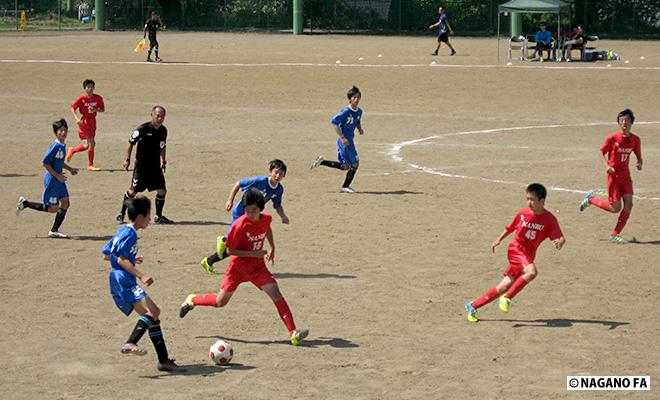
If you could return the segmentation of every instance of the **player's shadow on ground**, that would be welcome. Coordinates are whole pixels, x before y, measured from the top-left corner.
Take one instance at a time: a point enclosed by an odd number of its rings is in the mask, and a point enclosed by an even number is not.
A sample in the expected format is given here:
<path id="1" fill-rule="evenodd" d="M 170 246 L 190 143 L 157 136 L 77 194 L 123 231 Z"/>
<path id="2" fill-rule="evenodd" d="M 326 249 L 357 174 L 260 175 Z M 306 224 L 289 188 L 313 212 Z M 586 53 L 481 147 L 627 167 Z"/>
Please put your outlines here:
<path id="1" fill-rule="evenodd" d="M 311 274 L 299 273 L 274 273 L 273 276 L 277 279 L 354 279 L 357 277 L 353 275 L 341 275 L 337 274 L 317 273 Z"/>
<path id="2" fill-rule="evenodd" d="M 216 221 L 210 221 L 196 220 L 194 221 L 177 221 L 176 220 L 175 225 L 182 225 L 201 226 L 216 225 L 229 226 L 229 223 Z"/>
<path id="3" fill-rule="evenodd" d="M 629 244 L 635 244 L 654 245 L 660 245 L 660 240 L 644 241 L 640 241 L 634 237 L 630 240 Z M 601 241 L 609 241 L 609 239 L 601 239 Z"/>
<path id="4" fill-rule="evenodd" d="M 161 373 L 157 375 L 149 375 L 141 376 L 141 378 L 152 379 L 156 380 L 170 377 L 171 376 L 210 376 L 218 374 L 230 369 L 238 371 L 246 371 L 255 369 L 257 367 L 241 364 L 232 363 L 227 365 L 221 366 L 206 364 L 177 364 L 185 371 L 180 371 L 169 373 Z"/>
<path id="5" fill-rule="evenodd" d="M 361 194 L 382 195 L 415 195 L 424 194 L 424 192 L 420 192 L 404 190 L 398 190 L 394 191 L 360 191 L 356 194 Z"/>
<path id="6" fill-rule="evenodd" d="M 36 176 L 36 174 L 22 174 L 12 173 L 9 173 L 5 174 L 0 174 L 0 178 L 8 178 L 25 177 L 29 177 Z"/>
<path id="7" fill-rule="evenodd" d="M 315 339 L 306 339 L 300 342 L 298 347 L 319 348 L 317 347 L 327 346 L 335 348 L 357 348 L 359 345 L 348 340 L 340 338 L 319 337 Z M 248 340 L 218 336 L 199 336 L 195 338 L 208 339 L 222 339 L 231 342 L 267 345 L 284 345 L 291 346 L 291 342 L 288 340 Z"/>
<path id="8" fill-rule="evenodd" d="M 70 236 L 68 237 L 72 240 L 91 241 L 109 241 L 114 236 L 110 235 L 102 235 L 100 236 Z"/>
<path id="9" fill-rule="evenodd" d="M 628 322 L 624 322 L 601 320 L 588 320 L 566 319 L 547 319 L 525 320 L 501 319 L 503 320 L 490 320 L 490 322 L 510 322 L 514 323 L 513 328 L 526 327 L 564 328 L 570 328 L 577 324 L 594 324 L 606 326 L 611 330 L 616 329 L 617 327 L 631 324 Z"/>

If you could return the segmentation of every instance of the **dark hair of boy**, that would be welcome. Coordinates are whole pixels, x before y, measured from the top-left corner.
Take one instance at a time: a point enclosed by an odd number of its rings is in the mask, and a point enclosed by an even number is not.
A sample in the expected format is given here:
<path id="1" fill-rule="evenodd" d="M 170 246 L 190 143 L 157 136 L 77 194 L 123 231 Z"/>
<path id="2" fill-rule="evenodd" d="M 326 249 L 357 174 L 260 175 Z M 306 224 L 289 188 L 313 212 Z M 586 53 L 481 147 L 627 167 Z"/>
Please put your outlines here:
<path id="1" fill-rule="evenodd" d="M 258 189 L 250 188 L 244 195 L 242 201 L 244 208 L 251 205 L 256 205 L 262 211 L 264 210 L 265 204 L 263 195 Z"/>
<path id="2" fill-rule="evenodd" d="M 286 164 L 281 160 L 279 159 L 275 159 L 269 162 L 269 170 L 271 171 L 275 169 L 279 169 L 281 171 L 286 173 L 287 169 L 287 168 Z"/>
<path id="3" fill-rule="evenodd" d="M 617 118 L 617 122 L 619 122 L 620 118 L 627 116 L 629 117 L 632 123 L 634 123 L 635 118 L 633 113 L 632 110 L 628 109 L 625 109 L 618 114 Z"/>
<path id="4" fill-rule="evenodd" d="M 153 16 L 158 16 L 161 14 L 157 11 L 152 11 L 151 14 Z"/>
<path id="5" fill-rule="evenodd" d="M 91 85 L 95 86 L 95 82 L 93 80 L 89 79 L 85 79 L 83 82 L 83 88 L 85 88 L 89 85 L 91 84 Z"/>
<path id="6" fill-rule="evenodd" d="M 358 87 L 354 86 L 347 92 L 347 98 L 350 100 L 353 96 L 357 95 L 361 95 L 361 93 Z"/>
<path id="7" fill-rule="evenodd" d="M 62 118 L 58 120 L 54 122 L 53 122 L 52 126 L 53 130 L 53 133 L 57 133 L 59 129 L 64 128 L 68 129 L 68 125 L 65 119 Z"/>
<path id="8" fill-rule="evenodd" d="M 531 193 L 534 194 L 537 198 L 541 199 L 545 199 L 547 195 L 547 191 L 545 187 L 541 184 L 537 183 L 533 183 L 528 186 L 526 190 L 527 193 Z"/>
<path id="9" fill-rule="evenodd" d="M 136 221 L 137 217 L 141 215 L 146 217 L 149 213 L 151 209 L 151 203 L 150 199 L 144 196 L 140 195 L 133 198 L 129 198 L 125 200 L 125 205 L 126 203 L 128 217 L 130 221 Z"/>

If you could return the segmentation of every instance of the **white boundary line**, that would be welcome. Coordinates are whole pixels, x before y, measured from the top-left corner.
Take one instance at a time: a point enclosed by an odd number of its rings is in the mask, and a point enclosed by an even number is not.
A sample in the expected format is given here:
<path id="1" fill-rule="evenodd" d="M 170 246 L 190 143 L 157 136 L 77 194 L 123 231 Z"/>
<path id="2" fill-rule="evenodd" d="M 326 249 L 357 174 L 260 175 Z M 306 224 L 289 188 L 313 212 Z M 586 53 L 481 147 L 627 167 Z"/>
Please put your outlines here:
<path id="1" fill-rule="evenodd" d="M 391 144 L 387 153 L 393 162 L 404 165 L 411 169 L 434 175 L 446 177 L 480 181 L 494 183 L 512 185 L 525 186 L 525 184 L 519 182 L 482 177 L 448 173 L 440 169 L 416 164 L 405 161 L 401 155 L 401 151 L 403 147 L 425 143 L 438 139 L 447 137 L 468 135 L 475 134 L 486 134 L 535 129 L 549 129 L 565 127 L 579 127 L 612 125 L 612 122 L 591 122 L 593 123 L 569 124 L 561 124 L 499 128 L 476 130 L 450 133 L 434 135 L 393 144 Z M 585 190 L 557 187 L 549 187 L 549 189 L 554 191 L 584 194 L 590 191 Z M 647 197 L 635 195 L 634 197 L 641 200 L 660 201 L 660 197 Z M 637 125 L 647 125 L 660 124 L 660 121 L 652 121 L 648 122 L 636 122 Z"/>
<path id="2" fill-rule="evenodd" d="M 660 66 L 637 67 L 635 66 L 611 66 L 561 65 L 534 66 L 534 65 L 509 65 L 487 64 L 479 65 L 457 64 L 383 64 L 319 63 L 224 63 L 173 62 L 151 63 L 140 61 L 95 61 L 73 60 L 29 60 L 1 59 L 0 63 L 27 63 L 66 64 L 105 65 L 146 65 L 164 67 L 214 67 L 218 68 L 227 67 L 249 67 L 253 68 L 266 67 L 321 67 L 352 68 L 478 68 L 483 69 L 506 68 L 533 69 L 576 70 L 660 70 Z"/>

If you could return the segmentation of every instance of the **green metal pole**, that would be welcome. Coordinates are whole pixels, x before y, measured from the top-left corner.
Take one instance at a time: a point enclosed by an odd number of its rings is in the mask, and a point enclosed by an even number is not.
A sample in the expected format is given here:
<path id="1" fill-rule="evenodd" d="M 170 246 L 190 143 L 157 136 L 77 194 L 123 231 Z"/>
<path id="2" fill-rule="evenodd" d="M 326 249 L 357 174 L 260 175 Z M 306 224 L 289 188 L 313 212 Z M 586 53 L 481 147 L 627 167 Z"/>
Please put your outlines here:
<path id="1" fill-rule="evenodd" d="M 511 36 L 516 36 L 521 34 L 522 32 L 522 14 L 517 12 L 512 12 L 511 15 Z"/>
<path id="2" fill-rule="evenodd" d="M 95 29 L 98 30 L 105 30 L 105 4 L 104 0 L 95 0 Z"/>
<path id="3" fill-rule="evenodd" d="M 293 0 L 293 35 L 303 34 L 303 0 Z"/>

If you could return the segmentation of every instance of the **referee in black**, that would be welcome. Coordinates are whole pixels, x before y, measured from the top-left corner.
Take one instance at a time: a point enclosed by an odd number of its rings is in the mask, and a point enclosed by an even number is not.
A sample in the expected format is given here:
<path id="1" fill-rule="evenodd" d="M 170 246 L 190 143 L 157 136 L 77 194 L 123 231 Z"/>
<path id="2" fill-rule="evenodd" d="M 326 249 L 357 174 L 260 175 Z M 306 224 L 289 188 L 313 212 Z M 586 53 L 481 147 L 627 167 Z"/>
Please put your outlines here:
<path id="1" fill-rule="evenodd" d="M 123 166 L 127 171 L 130 165 L 133 147 L 137 145 L 134 170 L 130 188 L 124 195 L 121 211 L 116 219 L 119 224 L 123 223 L 126 210 L 126 199 L 135 197 L 137 193 L 147 190 L 152 191 L 157 190 L 155 201 L 156 215 L 154 222 L 158 224 L 170 224 L 175 223 L 162 214 L 167 191 L 164 175 L 166 168 L 166 151 L 167 129 L 163 124 L 166 114 L 165 108 L 159 105 L 152 107 L 151 116 L 151 121 L 139 125 L 130 137 Z"/>

